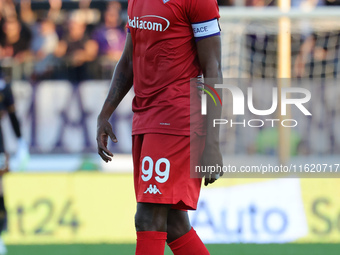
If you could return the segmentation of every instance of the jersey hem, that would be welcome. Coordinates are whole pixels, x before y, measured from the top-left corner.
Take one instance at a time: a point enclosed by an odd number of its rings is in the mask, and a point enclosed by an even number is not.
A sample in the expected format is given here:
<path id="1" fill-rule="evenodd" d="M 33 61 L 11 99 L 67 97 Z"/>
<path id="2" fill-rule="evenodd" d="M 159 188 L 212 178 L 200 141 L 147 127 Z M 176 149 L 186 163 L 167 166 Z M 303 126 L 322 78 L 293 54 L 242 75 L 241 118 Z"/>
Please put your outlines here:
<path id="1" fill-rule="evenodd" d="M 136 198 L 137 202 L 145 203 L 164 204 L 171 204 L 173 209 L 192 210 L 196 210 L 197 208 L 197 203 L 195 203 L 192 201 L 185 202 L 183 199 L 178 199 L 178 200 L 171 198 L 158 198 L 160 199 L 154 198 L 146 198 L 141 195 Z"/>
<path id="2" fill-rule="evenodd" d="M 151 128 L 147 129 L 140 129 L 134 130 L 132 131 L 132 135 L 137 135 L 153 133 L 158 134 L 165 134 L 174 135 L 189 136 L 193 133 L 197 133 L 199 135 L 206 135 L 206 131 L 198 130 L 193 131 L 180 129 L 162 129 L 162 130 L 155 128 Z"/>
<path id="3" fill-rule="evenodd" d="M 190 134 L 190 130 L 176 129 L 166 129 L 150 128 L 146 128 L 148 129 L 142 128 L 144 129 L 138 129 L 132 130 L 132 135 L 137 135 L 151 133 L 167 134 L 171 134 L 180 135 L 189 136 Z"/>

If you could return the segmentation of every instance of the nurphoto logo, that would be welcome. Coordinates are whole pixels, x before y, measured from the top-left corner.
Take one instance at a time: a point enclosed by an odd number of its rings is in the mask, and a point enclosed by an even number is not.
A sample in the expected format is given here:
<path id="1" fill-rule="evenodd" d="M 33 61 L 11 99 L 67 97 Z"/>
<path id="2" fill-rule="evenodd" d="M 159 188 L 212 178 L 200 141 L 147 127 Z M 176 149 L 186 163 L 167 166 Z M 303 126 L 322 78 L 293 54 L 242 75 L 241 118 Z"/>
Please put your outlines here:
<path id="1" fill-rule="evenodd" d="M 200 82 L 199 81 L 200 86 L 196 87 L 203 92 L 208 93 L 206 94 L 203 93 L 201 96 L 201 113 L 202 115 L 206 115 L 207 113 L 207 94 L 210 96 L 216 107 L 217 105 L 217 101 L 216 103 L 215 96 L 216 96 L 219 101 L 219 102 L 222 107 L 222 101 L 219 95 L 215 89 L 211 86 L 207 84 Z M 212 92 L 212 93 L 209 91 L 210 89 Z M 205 87 L 207 88 L 204 88 Z"/>
<path id="2" fill-rule="evenodd" d="M 256 109 L 253 102 L 254 92 L 252 87 L 247 87 L 246 96 L 240 88 L 234 85 L 216 84 L 215 88 L 227 90 L 227 93 L 231 93 L 232 99 L 232 112 L 234 116 L 240 116 L 245 115 L 245 106 L 249 111 L 249 112 L 257 116 L 269 116 L 276 112 L 279 105 L 279 98 L 280 100 L 280 116 L 287 116 L 287 105 L 293 105 L 299 109 L 305 116 L 312 116 L 311 112 L 303 105 L 310 101 L 311 97 L 311 92 L 305 88 L 297 87 L 286 87 L 279 89 L 276 87 L 272 87 L 271 96 L 272 103 L 270 109 Z M 263 117 L 260 119 L 244 119 L 239 121 L 224 119 L 214 119 L 212 123 L 214 127 L 218 125 L 224 125 L 228 124 L 231 128 L 236 125 L 240 125 L 244 127 L 261 127 L 266 124 L 274 127 L 276 123 L 278 123 L 285 127 L 294 127 L 298 125 L 298 121 L 295 119 L 283 119 L 273 118 L 263 119 Z M 210 91 L 212 91 L 219 100 L 221 105 L 223 105 L 221 99 L 215 89 L 207 84 L 204 84 L 209 90 L 199 87 L 198 88 L 209 95 L 217 106 L 216 100 Z M 207 115 L 207 95 L 202 93 L 201 102 L 201 115 Z M 297 97 L 292 97 L 294 96 L 298 95 Z M 244 104 L 246 100 L 247 104 Z"/>

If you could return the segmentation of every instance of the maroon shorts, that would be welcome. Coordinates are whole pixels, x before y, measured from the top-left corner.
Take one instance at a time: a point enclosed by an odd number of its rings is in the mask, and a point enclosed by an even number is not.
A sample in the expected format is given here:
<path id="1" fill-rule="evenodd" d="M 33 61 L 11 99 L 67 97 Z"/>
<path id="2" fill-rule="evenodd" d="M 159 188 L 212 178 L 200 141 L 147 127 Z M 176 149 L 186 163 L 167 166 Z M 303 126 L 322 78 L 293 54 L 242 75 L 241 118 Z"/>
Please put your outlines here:
<path id="1" fill-rule="evenodd" d="M 173 204 L 172 209 L 196 209 L 200 191 L 201 183 L 201 178 L 190 178 L 190 142 L 191 144 L 192 162 L 199 162 L 204 148 L 205 137 L 196 135 L 188 136 L 182 136 L 163 134 L 144 134 L 140 135 L 133 135 L 133 150 L 134 176 L 134 183 L 137 202 L 164 204 Z"/>

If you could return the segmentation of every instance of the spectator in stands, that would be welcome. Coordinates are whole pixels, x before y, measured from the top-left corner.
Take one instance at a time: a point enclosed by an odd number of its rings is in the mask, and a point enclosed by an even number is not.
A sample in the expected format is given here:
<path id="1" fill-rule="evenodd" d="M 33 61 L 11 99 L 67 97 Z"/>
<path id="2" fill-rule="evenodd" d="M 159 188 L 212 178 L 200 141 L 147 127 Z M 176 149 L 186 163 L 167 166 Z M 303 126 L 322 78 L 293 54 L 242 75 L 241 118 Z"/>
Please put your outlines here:
<path id="1" fill-rule="evenodd" d="M 34 31 L 34 35 L 32 45 L 32 50 L 34 54 L 35 60 L 34 72 L 32 78 L 36 79 L 47 78 L 51 78 L 52 71 L 55 64 L 55 60 L 54 53 L 58 45 L 59 41 L 58 36 L 56 32 L 56 27 L 52 20 L 48 18 L 43 18 L 35 27 Z"/>
<path id="2" fill-rule="evenodd" d="M 249 32 L 246 35 L 246 46 L 248 50 L 247 56 L 249 56 L 249 60 L 244 67 L 252 78 L 274 78 L 276 75 L 276 61 L 277 57 L 276 48 L 276 35 L 267 32 L 265 24 L 258 21 L 259 20 L 255 20 L 250 23 L 250 27 L 252 26 L 261 27 L 261 29 L 254 30 L 249 28 Z M 246 0 L 246 6 L 253 6 L 259 8 L 264 8 L 275 3 L 271 0 Z M 266 67 L 269 62 L 270 68 Z M 273 47 L 269 47 L 270 45 L 274 45 Z"/>
<path id="3" fill-rule="evenodd" d="M 18 20 L 16 16 L 12 16 L 10 17 L 6 17 L 2 25 L 2 29 L 4 34 L 0 39 L 0 58 L 3 63 L 4 60 L 9 60 L 13 68 L 13 79 L 21 79 L 25 76 L 29 75 L 29 68 L 30 68 L 28 60 L 31 56 L 30 48 L 31 38 L 32 37 L 31 32 L 25 25 Z"/>
<path id="4" fill-rule="evenodd" d="M 246 0 L 246 6 L 262 7 L 266 6 L 266 2 L 269 2 L 265 0 Z"/>
<path id="5" fill-rule="evenodd" d="M 312 27 L 310 32 L 304 39 L 294 63 L 294 72 L 293 74 L 297 77 L 322 78 L 327 78 L 331 77 L 335 78 L 338 77 L 340 61 L 340 49 L 338 46 L 340 43 L 340 31 L 335 30 L 331 31 L 323 31 L 321 32 L 317 31 L 313 32 Z M 336 5 L 340 5 L 340 0 L 334 0 L 330 1 L 326 0 L 324 2 L 320 0 L 316 0 L 312 3 L 322 5 L 324 4 L 333 6 Z"/>
<path id="6" fill-rule="evenodd" d="M 121 55 L 124 48 L 126 34 L 123 23 L 120 16 L 121 7 L 120 3 L 116 2 L 110 2 L 104 14 L 104 23 L 93 32 L 92 38 L 98 43 L 99 47 L 99 52 L 101 67 L 102 74 L 100 78 L 105 78 L 110 79 L 114 67 L 120 58 Z"/>
<path id="7" fill-rule="evenodd" d="M 20 0 L 20 20 L 29 25 L 33 25 L 36 21 L 37 20 L 36 13 L 33 12 L 31 8 L 31 0 Z"/>
<path id="8" fill-rule="evenodd" d="M 83 20 L 88 27 L 88 29 L 96 24 L 98 24 L 100 20 L 100 15 L 101 17 L 100 11 L 97 9 L 91 8 L 91 6 L 90 5 L 92 0 L 79 0 L 79 9 L 75 11 L 78 14 L 76 15 L 80 15 Z"/>
<path id="9" fill-rule="evenodd" d="M 62 0 L 48 0 L 50 5 L 50 8 L 48 12 L 48 18 L 54 22 L 54 24 L 59 25 L 63 24 L 66 14 L 64 13 L 66 12 L 61 9 L 62 7 Z"/>
<path id="10" fill-rule="evenodd" d="M 0 21 L 2 22 L 4 18 L 9 17 L 16 16 L 16 11 L 15 6 L 13 2 L 13 0 L 1 0 L 0 3 Z"/>
<path id="11" fill-rule="evenodd" d="M 5 38 L 5 34 L 3 30 L 3 25 L 5 21 L 6 17 L 16 17 L 16 11 L 15 6 L 12 0 L 0 0 L 0 44 L 3 38 Z M 2 57 L 3 58 L 1 51 L 1 43 L 0 45 L 0 61 Z"/>
<path id="12" fill-rule="evenodd" d="M 312 8 L 316 7 L 314 6 L 319 6 L 324 5 L 325 0 L 292 0 L 291 2 L 291 6 L 294 7 L 305 9 Z"/>
<path id="13" fill-rule="evenodd" d="M 71 81 L 76 83 L 85 79 L 89 79 L 88 72 L 88 64 L 96 59 L 98 49 L 98 45 L 95 41 L 90 39 L 85 32 L 86 30 L 86 26 L 84 22 L 80 17 L 81 16 L 71 15 L 68 24 L 68 30 L 66 34 L 63 38 L 59 43 L 55 53 L 56 56 L 63 59 L 65 63 L 67 70 L 68 77 Z"/>

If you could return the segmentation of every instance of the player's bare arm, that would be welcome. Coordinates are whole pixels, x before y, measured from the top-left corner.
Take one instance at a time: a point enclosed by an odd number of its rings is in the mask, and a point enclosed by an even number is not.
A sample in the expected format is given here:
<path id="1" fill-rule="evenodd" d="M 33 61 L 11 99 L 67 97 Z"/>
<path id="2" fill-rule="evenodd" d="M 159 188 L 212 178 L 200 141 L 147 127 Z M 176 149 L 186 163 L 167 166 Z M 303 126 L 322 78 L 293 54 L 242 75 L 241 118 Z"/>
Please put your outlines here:
<path id="1" fill-rule="evenodd" d="M 116 137 L 112 130 L 112 127 L 108 120 L 121 101 L 131 88 L 133 83 L 132 53 L 133 49 L 131 37 L 130 32 L 127 35 L 124 51 L 119 61 L 116 66 L 111 82 L 109 91 L 106 99 L 97 120 L 97 137 L 98 153 L 105 162 L 111 161 L 111 157 L 114 155 L 107 148 L 108 137 L 110 137 L 112 141 L 116 143 L 117 141 Z"/>
<path id="2" fill-rule="evenodd" d="M 197 47 L 200 64 L 202 69 L 204 78 L 213 78 L 215 83 L 222 83 L 223 81 L 221 66 L 221 40 L 219 34 L 218 36 L 214 36 L 203 39 L 197 42 Z M 217 164 L 222 166 L 223 165 L 221 152 L 219 146 L 219 127 L 215 127 L 215 128 L 211 125 L 207 125 L 207 134 L 205 148 L 202 157 L 202 164 L 208 166 L 215 165 Z M 212 120 L 215 119 L 221 118 L 221 106 L 219 105 L 215 106 L 212 101 L 213 100 L 208 100 L 207 115 L 207 123 L 212 123 Z M 214 182 L 217 179 L 213 176 L 205 176 L 205 186 Z M 217 90 L 217 92 L 221 95 L 221 90 Z M 214 84 L 210 84 L 208 85 L 214 86 Z"/>

